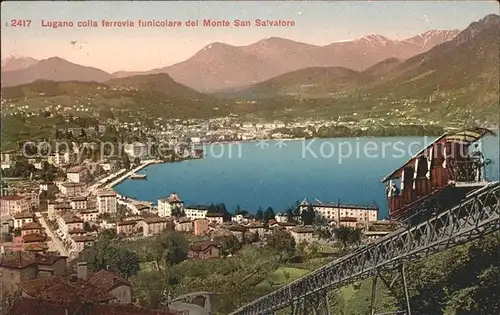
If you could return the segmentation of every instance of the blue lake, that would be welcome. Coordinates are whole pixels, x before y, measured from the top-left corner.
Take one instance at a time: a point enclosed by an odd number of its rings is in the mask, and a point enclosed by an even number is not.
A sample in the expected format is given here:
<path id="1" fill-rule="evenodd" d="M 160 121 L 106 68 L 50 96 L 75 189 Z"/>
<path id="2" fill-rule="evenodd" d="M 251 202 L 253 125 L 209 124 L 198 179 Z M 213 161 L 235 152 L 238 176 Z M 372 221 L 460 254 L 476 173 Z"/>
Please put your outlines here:
<path id="1" fill-rule="evenodd" d="M 361 204 L 376 202 L 381 209 L 379 219 L 387 215 L 385 195 L 385 186 L 379 181 L 386 175 L 400 166 L 421 149 L 437 137 L 374 137 L 372 138 L 347 138 L 277 141 L 233 143 L 208 145 L 204 147 L 206 156 L 204 159 L 152 165 L 140 171 L 139 174 L 147 174 L 147 180 L 134 180 L 128 179 L 114 187 L 120 194 L 142 200 L 147 200 L 156 203 L 158 198 L 177 192 L 187 205 L 194 204 L 200 205 L 221 202 L 225 203 L 229 211 L 234 211 L 238 205 L 243 209 L 254 212 L 260 207 L 264 209 L 270 206 L 278 213 L 294 203 L 306 197 L 312 200 L 317 199 L 323 202 L 335 202 Z M 490 179 L 499 180 L 499 146 L 497 137 L 488 137 L 482 140 L 482 149 L 486 157 L 494 161 L 485 172 Z"/>

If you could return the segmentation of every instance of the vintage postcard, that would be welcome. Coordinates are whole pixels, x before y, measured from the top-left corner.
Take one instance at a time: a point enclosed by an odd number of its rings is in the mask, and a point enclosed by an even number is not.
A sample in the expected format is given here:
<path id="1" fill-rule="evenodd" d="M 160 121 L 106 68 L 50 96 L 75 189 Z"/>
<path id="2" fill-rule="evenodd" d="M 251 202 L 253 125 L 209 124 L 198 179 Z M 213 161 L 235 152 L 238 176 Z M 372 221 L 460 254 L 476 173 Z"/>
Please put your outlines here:
<path id="1" fill-rule="evenodd" d="M 498 1 L 4 1 L 1 5 L 1 146 L 0 227 L 1 231 L 0 315 L 162 315 L 399 314 L 474 315 L 499 314 L 499 213 L 499 54 L 500 17 Z"/>

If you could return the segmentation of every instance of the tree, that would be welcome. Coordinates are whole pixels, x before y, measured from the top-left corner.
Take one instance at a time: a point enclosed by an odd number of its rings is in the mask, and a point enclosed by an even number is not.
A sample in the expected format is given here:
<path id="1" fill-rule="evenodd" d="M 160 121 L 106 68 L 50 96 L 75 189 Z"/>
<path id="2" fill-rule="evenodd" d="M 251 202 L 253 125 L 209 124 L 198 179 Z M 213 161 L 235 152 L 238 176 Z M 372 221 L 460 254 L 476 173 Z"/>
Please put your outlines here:
<path id="1" fill-rule="evenodd" d="M 311 204 L 309 204 L 306 210 L 303 210 L 301 214 L 301 218 L 304 225 L 312 225 L 314 221 L 316 214 Z"/>
<path id="2" fill-rule="evenodd" d="M 172 212 L 172 216 L 177 218 L 181 217 L 184 217 L 185 215 L 184 209 L 181 207 L 175 206 L 174 208 L 173 206 Z"/>
<path id="3" fill-rule="evenodd" d="M 278 252 L 280 257 L 280 260 L 287 259 L 291 257 L 295 254 L 296 248 L 296 244 L 294 238 L 287 231 L 282 229 L 276 228 L 272 232 L 268 237 L 267 242 L 267 246 L 272 249 Z"/>
<path id="4" fill-rule="evenodd" d="M 362 234 L 362 233 L 361 229 L 357 229 L 351 228 L 350 231 L 348 239 L 350 244 L 357 245 L 361 242 Z"/>
<path id="5" fill-rule="evenodd" d="M 102 269 L 112 268 L 121 274 L 123 277 L 128 278 L 136 274 L 140 269 L 140 261 L 138 255 L 134 252 L 116 243 L 108 238 L 108 235 L 105 234 L 100 236 L 94 245 L 86 249 L 83 255 L 93 270 L 96 271 Z"/>
<path id="6" fill-rule="evenodd" d="M 263 214 L 263 219 L 266 224 L 267 222 L 268 224 L 269 220 L 274 220 L 275 218 L 275 214 L 273 209 L 271 208 L 273 207 L 268 207 Z"/>
<path id="7" fill-rule="evenodd" d="M 327 240 L 332 238 L 332 236 L 331 229 L 328 227 L 318 227 L 315 232 L 318 236 L 319 238 L 323 239 L 327 239 Z"/>
<path id="8" fill-rule="evenodd" d="M 169 266 L 177 264 L 187 259 L 189 247 L 189 243 L 185 235 L 177 231 L 163 231 L 162 233 L 158 234 L 156 238 L 157 250 L 157 254 L 156 258 L 157 262 L 162 261 Z"/>
<path id="9" fill-rule="evenodd" d="M 315 214 L 313 221 L 313 225 L 318 226 L 324 226 L 328 225 L 328 221 L 324 216 Z"/>
<path id="10" fill-rule="evenodd" d="M 122 156 L 122 162 L 123 168 L 128 169 L 126 170 L 130 169 L 131 165 L 130 160 L 128 154 L 124 153 Z"/>
<path id="11" fill-rule="evenodd" d="M 103 229 L 99 234 L 99 239 L 101 239 L 112 240 L 117 238 L 117 234 L 116 229 Z"/>
<path id="12" fill-rule="evenodd" d="M 220 243 L 220 247 L 222 255 L 226 256 L 235 254 L 236 252 L 242 248 L 242 245 L 234 235 L 228 235 L 217 239 L 215 240 Z"/>
<path id="13" fill-rule="evenodd" d="M 319 248 L 318 244 L 314 243 L 310 243 L 307 248 L 307 256 L 308 254 L 309 258 L 313 258 L 317 256 L 319 252 Z"/>
<path id="14" fill-rule="evenodd" d="M 259 208 L 255 215 L 255 219 L 260 221 L 264 219 L 264 213 L 261 207 L 259 207 Z"/>
<path id="15" fill-rule="evenodd" d="M 97 229 L 99 228 L 95 225 L 92 225 L 88 222 L 84 222 L 84 230 L 87 232 L 91 232 L 99 230 Z"/>
<path id="16" fill-rule="evenodd" d="M 256 232 L 250 235 L 250 242 L 252 243 L 256 243 L 260 241 L 260 237 L 258 233 L 259 232 Z"/>
<path id="17" fill-rule="evenodd" d="M 348 227 L 342 227 L 342 226 L 334 230 L 334 233 L 337 239 L 340 240 L 345 249 L 348 245 L 360 243 L 362 234 L 361 230 Z"/>
<path id="18" fill-rule="evenodd" d="M 91 231 L 91 227 L 89 222 L 87 221 L 85 221 L 83 227 L 84 231 L 89 232 Z"/>
<path id="19" fill-rule="evenodd" d="M 407 265 L 407 278 L 413 280 L 407 284 L 413 314 L 467 315 L 498 314 L 500 309 L 500 294 L 498 289 L 499 279 L 499 268 L 500 240 L 496 232 L 479 240 L 444 251 Z M 397 294 L 398 304 L 404 305 L 404 287 L 399 281 L 394 284 Z"/>
<path id="20" fill-rule="evenodd" d="M 239 215 L 241 212 L 241 208 L 239 204 L 238 204 L 235 211 L 235 215 Z"/>
<path id="21" fill-rule="evenodd" d="M 297 252 L 301 257 L 305 257 L 307 253 L 306 254 L 306 249 L 308 245 L 309 244 L 305 241 L 303 241 L 298 244 L 297 245 Z"/>

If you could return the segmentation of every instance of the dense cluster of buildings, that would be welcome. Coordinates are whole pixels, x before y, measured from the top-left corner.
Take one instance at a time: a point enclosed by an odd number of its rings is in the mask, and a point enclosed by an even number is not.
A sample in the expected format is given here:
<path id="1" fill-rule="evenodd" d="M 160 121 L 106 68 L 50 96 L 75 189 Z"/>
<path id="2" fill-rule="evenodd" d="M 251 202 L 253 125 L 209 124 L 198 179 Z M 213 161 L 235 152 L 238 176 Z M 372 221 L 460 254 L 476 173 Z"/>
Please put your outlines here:
<path id="1" fill-rule="evenodd" d="M 279 214 L 263 222 L 250 215 L 218 213 L 208 206 L 199 205 L 193 206 L 185 205 L 180 196 L 174 193 L 158 200 L 157 206 L 118 195 L 111 187 L 116 182 L 129 176 L 118 159 L 97 160 L 81 159 L 79 145 L 75 144 L 67 148 L 42 158 L 29 158 L 28 162 L 37 171 L 45 171 L 49 165 L 57 170 L 58 175 L 52 180 L 33 179 L 31 172 L 29 180 L 23 179 L 2 181 L 0 203 L 2 245 L 1 266 L 1 280 L 6 292 L 15 293 L 15 298 L 10 306 L 11 314 L 25 314 L 25 310 L 42 306 L 55 308 L 54 314 L 87 314 L 89 310 L 82 306 L 97 308 L 111 308 L 117 315 L 121 310 L 117 305 L 131 307 L 126 314 L 149 314 L 147 310 L 135 308 L 129 305 L 133 298 L 130 283 L 108 270 L 102 270 L 94 274 L 88 274 L 84 265 L 79 265 L 71 271 L 68 262 L 75 260 L 85 248 L 94 244 L 100 231 L 111 228 L 122 238 L 134 239 L 154 236 L 166 230 L 174 230 L 196 236 L 202 240 L 190 245 L 188 257 L 192 259 L 209 259 L 228 254 L 222 250 L 220 241 L 227 237 L 234 237 L 240 243 L 254 243 L 262 245 L 274 229 L 282 229 L 290 233 L 297 244 L 317 242 L 319 238 L 313 226 L 304 226 L 297 217 L 290 223 L 286 214 Z M 376 222 L 378 209 L 374 207 L 323 203 L 319 201 L 311 202 L 305 199 L 299 206 L 299 212 L 313 209 L 316 215 L 325 219 L 329 228 L 343 226 L 363 228 L 371 238 L 384 235 L 384 231 L 370 231 L 367 227 Z M 196 132 L 183 134 L 190 142 L 197 143 L 214 140 L 218 141 L 233 136 L 233 126 L 222 120 L 213 120 L 207 130 L 199 127 Z M 237 137 L 246 139 L 265 134 L 274 129 L 286 127 L 282 122 L 265 124 L 241 123 L 236 126 L 240 133 Z M 147 157 L 149 148 L 137 142 L 126 146 L 124 151 L 131 159 Z M 2 170 L 16 167 L 18 152 L 3 152 L 2 157 Z M 77 295 L 78 299 L 68 299 L 69 292 Z M 61 131 L 78 134 L 79 130 Z M 164 135 L 168 135 L 171 130 L 165 130 Z"/>
<path id="2" fill-rule="evenodd" d="M 41 314 L 62 315 L 83 315 L 87 314 L 104 315 L 116 314 L 139 315 L 173 315 L 177 313 L 158 310 L 153 310 L 135 306 L 133 290 L 131 283 L 114 271 L 102 269 L 96 272 L 89 272 L 86 262 L 77 262 L 73 267 L 68 264 L 67 257 L 52 253 L 19 253 L 2 255 L 0 262 L 1 270 L 1 282 L 3 296 L 10 296 L 2 306 L 3 313 L 11 315 Z"/>

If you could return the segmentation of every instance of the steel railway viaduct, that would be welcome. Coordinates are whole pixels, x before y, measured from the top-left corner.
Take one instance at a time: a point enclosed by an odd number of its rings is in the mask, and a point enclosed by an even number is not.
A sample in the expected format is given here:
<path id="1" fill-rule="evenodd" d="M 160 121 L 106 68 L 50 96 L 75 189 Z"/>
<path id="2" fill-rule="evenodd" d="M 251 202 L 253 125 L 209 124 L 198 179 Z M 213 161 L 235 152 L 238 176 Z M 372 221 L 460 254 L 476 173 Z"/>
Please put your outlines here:
<path id="1" fill-rule="evenodd" d="M 427 205 L 417 222 L 402 227 L 390 234 L 358 249 L 354 252 L 330 263 L 295 281 L 234 311 L 231 315 L 271 315 L 282 309 L 287 314 L 301 314 L 328 315 L 333 314 L 330 309 L 327 296 L 328 292 L 369 277 L 373 277 L 372 302 L 372 315 L 375 314 L 374 303 L 377 279 L 381 279 L 389 289 L 397 279 L 402 281 L 406 303 L 405 309 L 398 311 L 384 314 L 411 314 L 404 264 L 446 249 L 481 238 L 489 233 L 499 231 L 500 224 L 499 215 L 499 182 L 493 182 L 469 192 L 464 199 L 456 202 L 454 206 L 438 210 L 433 206 Z M 397 269 L 401 271 L 390 281 L 383 276 L 383 271 Z"/>

